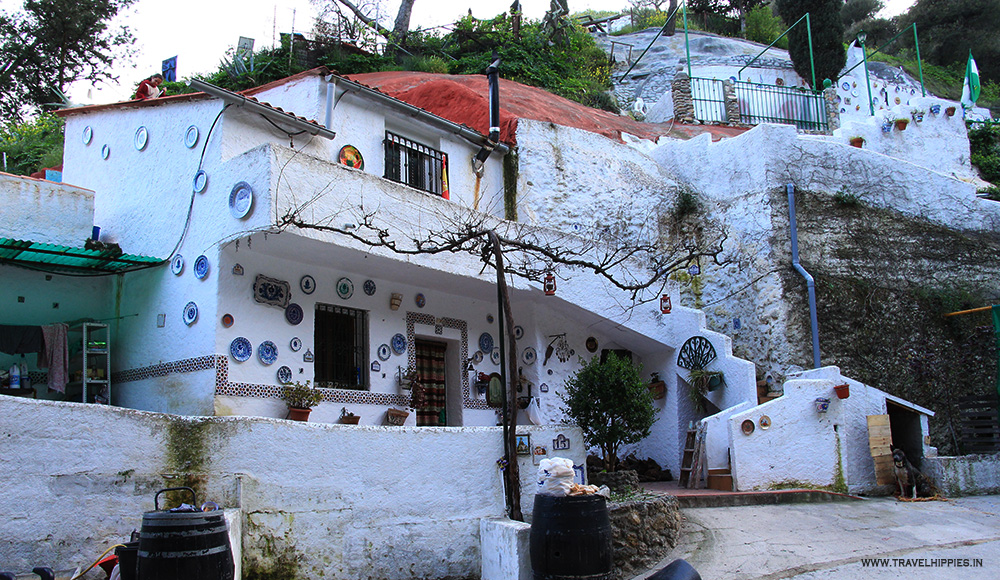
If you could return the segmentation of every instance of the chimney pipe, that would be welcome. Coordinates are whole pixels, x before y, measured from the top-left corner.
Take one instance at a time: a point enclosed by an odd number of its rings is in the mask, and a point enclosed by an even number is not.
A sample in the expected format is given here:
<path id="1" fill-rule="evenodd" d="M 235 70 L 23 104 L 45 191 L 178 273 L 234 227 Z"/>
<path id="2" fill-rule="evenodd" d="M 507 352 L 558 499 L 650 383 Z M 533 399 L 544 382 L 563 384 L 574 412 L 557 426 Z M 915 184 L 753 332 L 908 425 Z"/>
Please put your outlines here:
<path id="1" fill-rule="evenodd" d="M 483 176 L 485 162 L 498 143 L 500 134 L 499 103 L 499 79 L 498 70 L 500 63 L 498 52 L 493 50 L 493 61 L 486 70 L 488 84 L 489 116 L 489 127 L 488 141 L 472 159 L 473 168 L 477 176 Z"/>

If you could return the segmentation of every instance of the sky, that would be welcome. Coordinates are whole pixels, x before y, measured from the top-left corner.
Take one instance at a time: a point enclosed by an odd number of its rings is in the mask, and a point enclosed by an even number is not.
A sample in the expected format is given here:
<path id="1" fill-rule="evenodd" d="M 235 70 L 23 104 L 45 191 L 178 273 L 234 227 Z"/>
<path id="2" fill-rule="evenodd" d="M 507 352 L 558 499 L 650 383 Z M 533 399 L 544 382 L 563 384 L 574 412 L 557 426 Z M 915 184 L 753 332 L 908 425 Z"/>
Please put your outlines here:
<path id="1" fill-rule="evenodd" d="M 157 0 L 140 0 L 124 14 L 120 21 L 131 28 L 136 38 L 136 52 L 130 63 L 119 62 L 113 72 L 121 78 L 119 84 L 78 84 L 69 91 L 71 100 L 79 104 L 112 102 L 129 98 L 138 81 L 160 71 L 162 60 L 178 56 L 178 78 L 215 70 L 228 49 L 236 45 L 240 36 L 253 38 L 257 49 L 274 45 L 279 33 L 291 31 L 309 32 L 318 9 L 306 0 Z M 472 11 L 473 16 L 486 19 L 508 10 L 513 0 L 415 0 L 410 26 L 427 28 L 453 22 Z M 625 10 L 629 5 L 628 0 L 568 0 L 569 9 L 574 12 L 591 8 L 597 10 Z M 549 7 L 549 0 L 521 0 L 522 8 L 527 18 L 540 19 Z M 380 21 L 391 28 L 400 0 L 381 0 Z M 888 0 L 882 16 L 890 16 L 904 12 L 915 0 Z M 12 11 L 20 7 L 20 0 L 0 0 L 0 9 Z"/>

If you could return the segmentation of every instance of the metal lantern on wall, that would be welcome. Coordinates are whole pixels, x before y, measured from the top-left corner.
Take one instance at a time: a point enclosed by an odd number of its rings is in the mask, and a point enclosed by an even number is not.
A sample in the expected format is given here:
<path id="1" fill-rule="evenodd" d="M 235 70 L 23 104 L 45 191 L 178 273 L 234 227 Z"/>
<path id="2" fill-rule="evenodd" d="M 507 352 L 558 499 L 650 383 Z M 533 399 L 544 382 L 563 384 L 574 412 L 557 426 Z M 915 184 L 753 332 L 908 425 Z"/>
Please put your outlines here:
<path id="1" fill-rule="evenodd" d="M 672 307 L 671 300 L 668 294 L 662 294 L 660 301 L 660 305 L 661 313 L 666 314 L 670 314 Z"/>
<path id="2" fill-rule="evenodd" d="M 548 273 L 545 277 L 544 282 L 544 289 L 545 295 L 550 296 L 555 295 L 556 289 L 556 281 L 555 277 L 552 273 Z"/>

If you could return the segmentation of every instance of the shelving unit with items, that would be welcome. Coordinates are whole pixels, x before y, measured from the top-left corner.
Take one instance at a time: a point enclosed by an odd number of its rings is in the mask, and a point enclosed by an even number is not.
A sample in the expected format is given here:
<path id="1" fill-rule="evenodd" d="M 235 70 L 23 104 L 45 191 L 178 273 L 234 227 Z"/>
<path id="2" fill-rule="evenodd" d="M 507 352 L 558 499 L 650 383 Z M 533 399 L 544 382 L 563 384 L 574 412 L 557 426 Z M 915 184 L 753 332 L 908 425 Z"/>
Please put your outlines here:
<path id="1" fill-rule="evenodd" d="M 111 396 L 110 363 L 110 347 L 108 324 L 87 322 L 71 327 L 69 331 L 70 344 L 79 345 L 79 350 L 71 349 L 69 372 L 71 378 L 66 391 L 66 400 L 91 403 L 109 404 Z"/>

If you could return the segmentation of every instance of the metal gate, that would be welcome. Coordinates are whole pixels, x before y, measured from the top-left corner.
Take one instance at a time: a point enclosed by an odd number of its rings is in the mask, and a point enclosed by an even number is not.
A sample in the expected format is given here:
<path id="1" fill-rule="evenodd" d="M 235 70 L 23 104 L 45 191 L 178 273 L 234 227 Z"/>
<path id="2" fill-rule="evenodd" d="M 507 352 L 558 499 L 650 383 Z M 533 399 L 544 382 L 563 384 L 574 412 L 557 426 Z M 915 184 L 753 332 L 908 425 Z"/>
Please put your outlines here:
<path id="1" fill-rule="evenodd" d="M 726 114 L 725 99 L 723 81 L 714 79 L 691 77 L 691 84 L 692 98 L 694 109 L 694 115 L 697 120 L 705 122 L 727 123 L 728 119 Z"/>
<path id="2" fill-rule="evenodd" d="M 829 127 L 823 93 L 804 88 L 757 84 L 737 80 L 735 84 L 736 95 L 739 105 L 741 123 L 751 125 L 766 123 L 791 124 L 802 130 L 819 131 L 827 131 Z"/>

